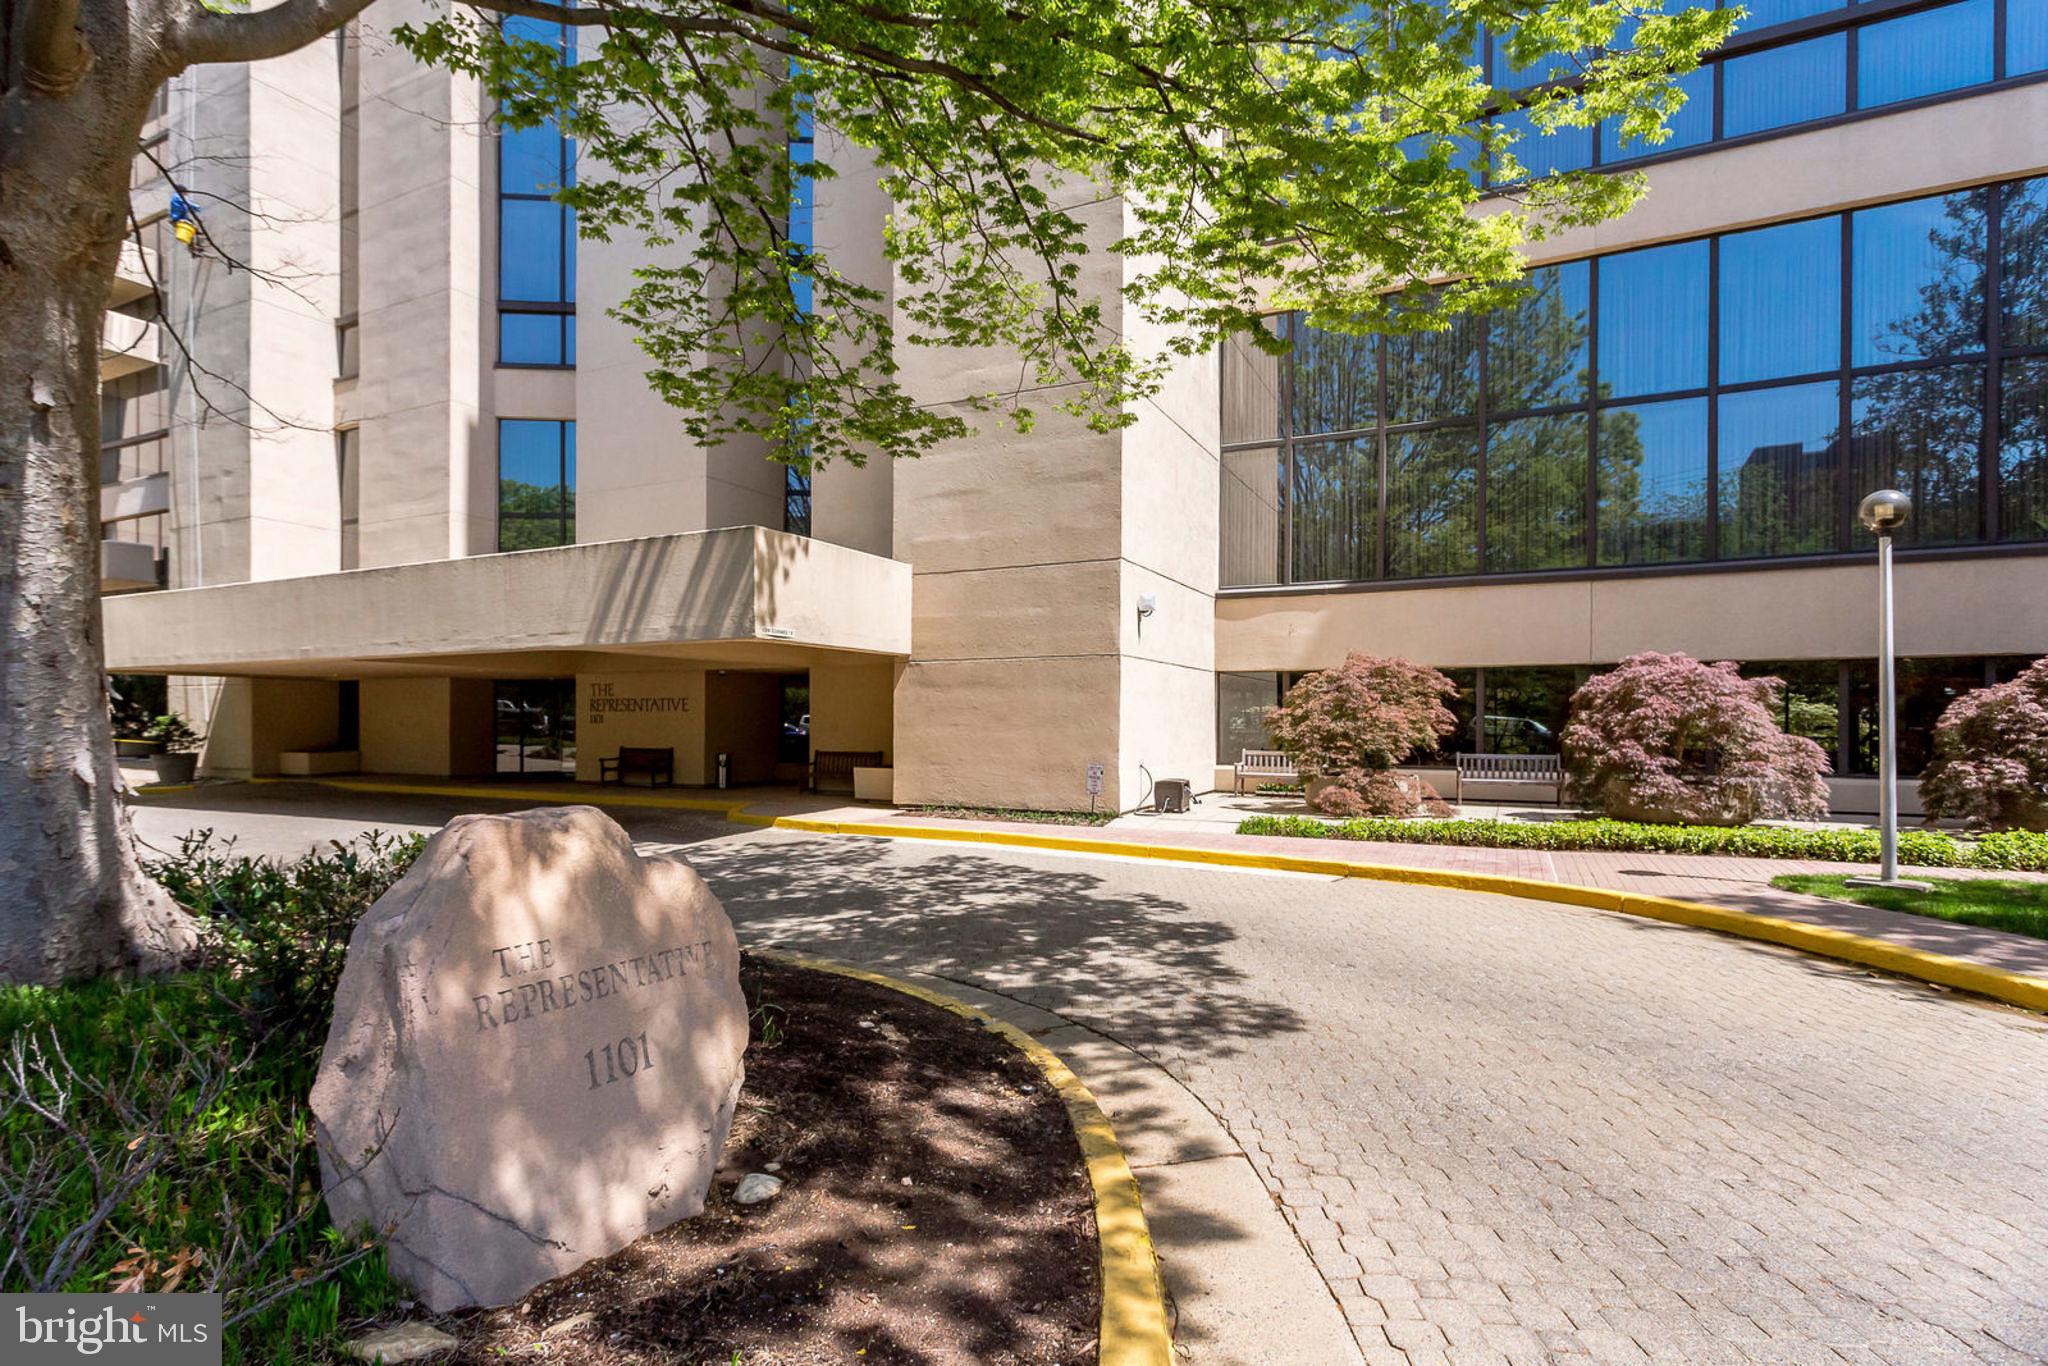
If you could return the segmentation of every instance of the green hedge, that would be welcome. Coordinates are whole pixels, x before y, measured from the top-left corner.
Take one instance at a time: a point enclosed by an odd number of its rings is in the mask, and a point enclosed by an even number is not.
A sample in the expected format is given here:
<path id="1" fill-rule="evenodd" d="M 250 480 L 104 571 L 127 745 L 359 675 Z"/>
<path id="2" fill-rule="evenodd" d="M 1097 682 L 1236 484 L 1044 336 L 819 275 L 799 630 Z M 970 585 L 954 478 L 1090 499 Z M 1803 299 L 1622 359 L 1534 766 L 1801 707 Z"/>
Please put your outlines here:
<path id="1" fill-rule="evenodd" d="M 1880 855 L 1876 831 L 1853 827 L 1806 829 L 1765 826 L 1718 827 L 1635 823 L 1601 819 L 1522 822 L 1491 820 L 1407 820 L 1360 818 L 1337 823 L 1301 816 L 1254 816 L 1239 823 L 1239 834 L 1556 851 L 1589 850 L 1702 854 L 1871 863 Z M 1899 833 L 1900 862 L 1922 867 L 1967 867 L 2048 872 L 2048 834 L 2003 831 L 1970 842 L 1937 832 L 1910 830 Z"/>

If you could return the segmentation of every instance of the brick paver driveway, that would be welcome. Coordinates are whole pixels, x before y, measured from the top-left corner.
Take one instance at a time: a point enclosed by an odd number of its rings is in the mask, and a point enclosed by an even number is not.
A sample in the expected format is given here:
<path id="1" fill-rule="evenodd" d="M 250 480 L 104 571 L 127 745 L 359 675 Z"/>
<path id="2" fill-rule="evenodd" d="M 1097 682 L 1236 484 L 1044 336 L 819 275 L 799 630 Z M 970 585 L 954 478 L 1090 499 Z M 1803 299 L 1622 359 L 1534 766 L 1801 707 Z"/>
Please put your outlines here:
<path id="1" fill-rule="evenodd" d="M 907 843 L 762 833 L 690 845 L 750 943 L 795 947 L 970 981 L 1063 1013 L 1132 1044 L 1169 1067 L 1230 1126 L 1284 1206 L 1371 1360 L 1533 1360 L 1584 1353 L 1604 1361 L 2036 1360 L 2048 1355 L 2048 1022 L 1765 947 L 1596 912 L 1444 890 Z"/>

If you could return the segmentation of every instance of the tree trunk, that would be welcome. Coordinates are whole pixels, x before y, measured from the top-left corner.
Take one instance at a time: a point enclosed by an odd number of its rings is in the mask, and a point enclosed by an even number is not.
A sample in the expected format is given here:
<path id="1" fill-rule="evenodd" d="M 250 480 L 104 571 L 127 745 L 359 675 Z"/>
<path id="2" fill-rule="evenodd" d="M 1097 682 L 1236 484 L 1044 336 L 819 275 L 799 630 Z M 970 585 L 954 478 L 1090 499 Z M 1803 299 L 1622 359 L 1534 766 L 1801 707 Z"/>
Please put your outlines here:
<path id="1" fill-rule="evenodd" d="M 98 584 L 98 346 L 101 313 L 126 225 L 128 165 L 155 74 L 128 49 L 125 25 L 119 19 L 90 33 L 94 68 L 68 93 L 7 92 L 0 127 L 0 632 L 0 981 L 47 983 L 123 970 L 160 971 L 189 961 L 197 941 L 196 923 L 142 872 L 121 796 L 106 702 Z"/>

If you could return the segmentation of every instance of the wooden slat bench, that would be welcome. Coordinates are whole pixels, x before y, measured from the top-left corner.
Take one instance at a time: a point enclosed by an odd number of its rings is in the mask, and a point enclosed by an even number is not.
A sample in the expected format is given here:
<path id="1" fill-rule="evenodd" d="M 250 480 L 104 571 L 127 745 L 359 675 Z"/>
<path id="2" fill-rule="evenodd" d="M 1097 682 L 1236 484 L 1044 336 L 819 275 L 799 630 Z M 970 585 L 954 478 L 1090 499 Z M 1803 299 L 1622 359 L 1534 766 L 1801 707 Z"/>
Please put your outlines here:
<path id="1" fill-rule="evenodd" d="M 674 748 L 622 747 L 614 758 L 600 758 L 600 786 L 613 781 L 624 787 L 627 774 L 646 776 L 650 788 L 660 785 L 674 786 Z"/>
<path id="2" fill-rule="evenodd" d="M 1564 778 L 1561 757 L 1557 755 L 1463 754 L 1456 755 L 1457 799 L 1462 801 L 1467 784 L 1486 786 L 1536 786 L 1551 788 L 1553 802 L 1561 802 Z"/>
<path id="3" fill-rule="evenodd" d="M 1273 750 L 1243 750 L 1235 767 L 1235 792 L 1242 796 L 1248 778 L 1257 782 L 1298 782 L 1299 775 L 1292 761 L 1284 752 Z"/>
<path id="4" fill-rule="evenodd" d="M 884 763 L 884 754 L 879 751 L 821 751 L 814 753 L 807 790 L 817 792 L 826 791 L 826 785 L 831 783 L 831 790 L 850 792 L 854 790 L 853 770 L 857 767 L 881 767 Z"/>

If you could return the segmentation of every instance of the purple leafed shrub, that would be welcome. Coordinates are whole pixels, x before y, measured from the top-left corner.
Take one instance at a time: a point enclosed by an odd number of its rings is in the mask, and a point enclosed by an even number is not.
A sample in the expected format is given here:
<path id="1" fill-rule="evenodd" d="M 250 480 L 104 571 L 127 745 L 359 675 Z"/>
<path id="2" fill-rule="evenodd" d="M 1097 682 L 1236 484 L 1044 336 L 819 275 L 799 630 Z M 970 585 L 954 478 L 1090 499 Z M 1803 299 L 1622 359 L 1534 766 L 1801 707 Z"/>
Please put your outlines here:
<path id="1" fill-rule="evenodd" d="M 1744 824 L 1761 818 L 1820 817 L 1828 812 L 1827 755 L 1814 741 L 1784 733 L 1774 717 L 1784 684 L 1776 678 L 1742 678 L 1733 662 L 1704 663 L 1682 654 L 1643 652 L 1623 660 L 1615 669 L 1589 679 L 1575 694 L 1562 745 L 1568 776 L 1566 796 L 1615 818 L 1642 822 Z"/>
<path id="2" fill-rule="evenodd" d="M 1966 820 L 1974 828 L 2048 830 L 2048 659 L 2042 659 L 2008 682 L 1968 693 L 1951 702 L 1936 725 L 1934 736 L 1935 758 L 1922 778 L 1920 792 L 1929 816 Z"/>
<path id="3" fill-rule="evenodd" d="M 1429 747 L 1457 727 L 1445 700 L 1456 695 L 1456 686 L 1439 671 L 1401 659 L 1384 659 L 1353 652 L 1340 667 L 1310 674 L 1294 685 L 1280 705 L 1266 712 L 1266 727 L 1276 746 L 1288 755 L 1311 790 L 1311 805 L 1331 815 L 1412 815 L 1427 799 L 1420 781 L 1390 772 L 1418 748 Z"/>

